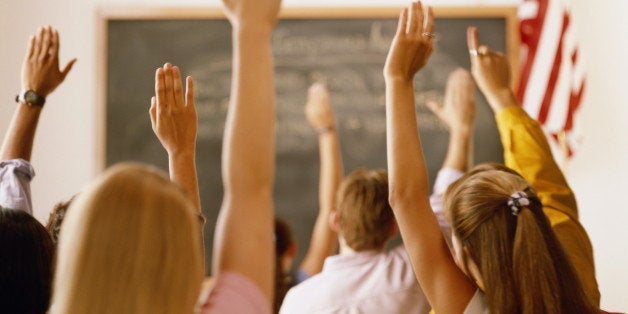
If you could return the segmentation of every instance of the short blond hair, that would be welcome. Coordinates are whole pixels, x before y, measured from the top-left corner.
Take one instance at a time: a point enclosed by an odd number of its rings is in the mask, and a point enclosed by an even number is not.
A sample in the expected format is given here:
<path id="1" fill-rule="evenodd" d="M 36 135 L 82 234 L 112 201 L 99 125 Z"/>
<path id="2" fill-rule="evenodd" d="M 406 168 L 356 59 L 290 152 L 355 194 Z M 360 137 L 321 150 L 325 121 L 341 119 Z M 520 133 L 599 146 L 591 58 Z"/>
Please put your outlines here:
<path id="1" fill-rule="evenodd" d="M 336 209 L 339 215 L 340 233 L 348 246 L 354 250 L 358 251 L 382 249 L 390 237 L 390 230 L 395 221 L 393 212 L 388 200 L 388 178 L 386 170 L 379 170 L 357 169 L 348 175 L 342 182 L 338 191 Z"/>
<path id="2" fill-rule="evenodd" d="M 192 204 L 180 189 L 155 169 L 138 164 L 127 163 L 117 165 L 108 170 L 83 192 L 72 205 L 61 229 L 53 301 L 55 313 L 192 313 L 200 291 L 203 273 L 199 222 Z"/>

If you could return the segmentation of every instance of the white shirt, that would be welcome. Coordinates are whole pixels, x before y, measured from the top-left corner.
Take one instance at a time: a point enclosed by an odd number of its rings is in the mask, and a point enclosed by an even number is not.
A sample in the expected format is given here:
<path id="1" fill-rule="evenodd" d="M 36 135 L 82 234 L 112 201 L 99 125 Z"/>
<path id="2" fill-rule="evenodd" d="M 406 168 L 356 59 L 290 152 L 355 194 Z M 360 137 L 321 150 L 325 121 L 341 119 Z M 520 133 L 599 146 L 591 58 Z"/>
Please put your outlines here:
<path id="1" fill-rule="evenodd" d="M 429 313 L 431 308 L 415 277 L 410 260 L 405 248 L 401 246 L 389 252 L 367 251 L 338 255 L 326 258 L 322 272 L 291 289 L 285 297 L 280 313 L 284 314 L 297 313 L 379 313 L 391 314 L 398 313 Z M 437 216 L 446 239 L 450 239 L 450 229 L 442 212 L 442 197 L 448 186 L 461 177 L 463 173 L 454 169 L 442 169 L 438 174 L 431 199 L 432 208 Z"/>
<path id="2" fill-rule="evenodd" d="M 413 272 L 409 258 L 403 247 L 399 247 L 389 252 L 367 251 L 355 253 L 338 255 L 327 258 L 321 273 L 312 277 L 289 291 L 284 300 L 280 313 L 415 313 L 429 313 L 431 308 L 422 292 Z"/>

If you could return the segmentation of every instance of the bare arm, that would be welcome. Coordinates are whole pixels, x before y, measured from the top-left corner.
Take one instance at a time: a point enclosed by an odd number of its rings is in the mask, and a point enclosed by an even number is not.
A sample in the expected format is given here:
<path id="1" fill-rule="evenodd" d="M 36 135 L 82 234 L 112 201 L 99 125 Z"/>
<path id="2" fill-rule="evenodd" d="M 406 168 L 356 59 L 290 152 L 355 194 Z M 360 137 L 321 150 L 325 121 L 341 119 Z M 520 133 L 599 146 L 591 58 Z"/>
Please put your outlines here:
<path id="1" fill-rule="evenodd" d="M 222 162 L 222 173 L 225 195 L 218 219 L 214 245 L 214 273 L 219 276 L 222 271 L 233 271 L 248 277 L 262 290 L 272 305 L 275 261 L 273 238 L 274 213 L 272 196 L 274 180 L 274 141 L 275 104 L 273 63 L 270 43 L 280 4 L 280 0 L 223 0 L 224 10 L 233 27 L 233 66 L 231 99 L 224 136 Z"/>
<path id="2" fill-rule="evenodd" d="M 447 85 L 444 104 L 442 106 L 434 102 L 427 102 L 428 108 L 434 112 L 449 128 L 449 141 L 447 153 L 442 168 L 450 168 L 465 172 L 469 169 L 472 149 L 471 141 L 473 132 L 475 113 L 475 108 L 474 87 L 473 80 L 469 72 L 463 69 L 458 69 L 450 74 Z"/>
<path id="3" fill-rule="evenodd" d="M 181 186 L 194 204 L 197 211 L 201 211 L 195 156 L 196 150 L 196 141 L 198 121 L 194 96 L 194 83 L 192 77 L 186 77 L 186 92 L 184 97 L 180 68 L 167 63 L 161 68 L 157 69 L 155 77 L 155 97 L 151 99 L 150 115 L 153 130 L 167 152 L 169 160 L 169 171 L 171 180 Z"/>
<path id="4" fill-rule="evenodd" d="M 309 122 L 319 133 L 318 137 L 320 154 L 319 205 L 319 213 L 313 231 L 309 248 L 300 267 L 309 275 L 314 275 L 320 272 L 327 257 L 334 254 L 337 248 L 337 234 L 329 227 L 330 215 L 335 205 L 336 192 L 343 176 L 343 166 L 339 136 L 335 124 L 334 115 L 329 100 L 329 95 L 325 86 L 321 84 L 314 84 L 309 91 L 308 102 L 306 106 L 306 114 Z"/>
<path id="5" fill-rule="evenodd" d="M 63 81 L 71 69 L 76 59 L 72 60 L 61 72 L 59 68 L 59 33 L 49 26 L 40 28 L 37 35 L 30 38 L 27 50 L 22 67 L 22 91 L 32 90 L 42 97 L 46 97 L 56 89 Z M 15 112 L 5 137 L 0 154 L 0 160 L 7 160 L 20 158 L 28 161 L 31 157 L 33 143 L 42 107 L 20 102 Z"/>
<path id="6" fill-rule="evenodd" d="M 435 216 L 431 209 L 429 201 L 428 177 L 419 135 L 414 103 L 413 78 L 417 71 L 426 63 L 433 48 L 431 38 L 422 34 L 433 30 L 433 17 L 430 9 L 425 23 L 420 3 L 413 3 L 411 10 L 404 10 L 401 15 L 398 30 L 389 53 L 385 68 L 387 120 L 387 142 L 390 200 L 405 244 L 410 256 L 416 276 L 434 310 L 438 313 L 459 313 L 463 311 L 475 292 L 475 287 L 456 265 L 444 239 Z"/>
<path id="7" fill-rule="evenodd" d="M 546 210 L 550 209 L 560 211 L 578 221 L 578 212 L 575 196 L 553 156 L 547 139 L 538 122 L 531 118 L 520 108 L 510 87 L 511 79 L 509 62 L 503 53 L 494 51 L 480 43 L 478 32 L 476 28 L 468 28 L 468 41 L 469 49 L 478 51 L 477 55 L 471 57 L 473 74 L 482 92 L 486 97 L 491 108 L 495 114 L 498 128 L 504 149 L 505 165 L 520 173 L 532 186 L 537 192 Z"/>

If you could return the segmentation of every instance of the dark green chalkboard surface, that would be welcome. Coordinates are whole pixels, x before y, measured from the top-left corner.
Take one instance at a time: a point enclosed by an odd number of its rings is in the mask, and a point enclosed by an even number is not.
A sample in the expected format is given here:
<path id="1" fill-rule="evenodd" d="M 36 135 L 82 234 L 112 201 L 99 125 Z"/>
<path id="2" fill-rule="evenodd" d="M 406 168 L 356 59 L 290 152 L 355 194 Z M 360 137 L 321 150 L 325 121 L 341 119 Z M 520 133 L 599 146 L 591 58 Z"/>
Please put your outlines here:
<path id="1" fill-rule="evenodd" d="M 277 214 L 291 222 L 298 241 L 300 257 L 305 253 L 318 209 L 317 194 L 319 163 L 316 133 L 307 124 L 303 112 L 307 88 L 313 81 L 324 80 L 328 84 L 341 135 L 342 151 L 347 172 L 359 167 L 386 168 L 383 64 L 396 26 L 397 9 L 345 9 L 340 15 L 337 8 L 331 16 L 324 9 L 300 10 L 302 17 L 282 19 L 273 38 L 277 88 L 277 170 L 275 200 Z M 124 14 L 104 14 L 103 45 L 105 62 L 103 77 L 106 119 L 103 124 L 103 167 L 129 160 L 145 162 L 167 170 L 167 156 L 151 130 L 148 110 L 153 90 L 154 70 L 167 61 L 180 67 L 185 75 L 191 75 L 196 79 L 199 126 L 197 158 L 203 211 L 208 220 L 205 231 L 207 264 L 210 260 L 214 225 L 222 197 L 220 170 L 221 142 L 230 88 L 231 64 L 231 40 L 229 23 L 214 13 L 205 18 L 196 10 L 188 9 L 181 11 L 135 9 Z M 448 139 L 447 129 L 424 105 L 426 99 L 442 97 L 448 73 L 459 67 L 469 68 L 469 60 L 465 38 L 466 26 L 477 25 L 485 43 L 504 52 L 509 44 L 511 10 L 493 10 L 495 14 L 482 14 L 482 10 L 466 11 L 458 8 L 457 14 L 446 14 L 449 10 L 437 10 L 436 51 L 425 69 L 421 71 L 416 80 L 417 115 L 432 182 L 445 156 Z M 474 162 L 502 161 L 502 151 L 493 117 L 479 93 L 474 148 Z M 183 12 L 193 12 L 188 19 Z"/>

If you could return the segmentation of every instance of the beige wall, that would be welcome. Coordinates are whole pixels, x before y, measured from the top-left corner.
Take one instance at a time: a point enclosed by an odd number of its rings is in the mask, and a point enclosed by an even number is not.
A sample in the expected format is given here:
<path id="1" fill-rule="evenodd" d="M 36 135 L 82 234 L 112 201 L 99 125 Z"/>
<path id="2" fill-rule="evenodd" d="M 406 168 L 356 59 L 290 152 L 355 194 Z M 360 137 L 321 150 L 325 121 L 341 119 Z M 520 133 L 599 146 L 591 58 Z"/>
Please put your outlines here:
<path id="1" fill-rule="evenodd" d="M 628 311 L 628 227 L 623 226 L 628 220 L 628 131 L 628 98 L 624 92 L 628 87 L 628 79 L 624 76 L 628 71 L 628 24 L 621 14 L 628 11 L 628 0 L 574 0 L 574 13 L 579 26 L 581 47 L 588 66 L 588 91 L 581 117 L 581 123 L 585 139 L 576 157 L 568 167 L 568 178 L 577 194 L 580 205 L 583 223 L 589 232 L 595 248 L 598 278 L 603 296 L 603 304 L 606 309 Z M 98 6 L 115 5 L 163 4 L 172 5 L 218 5 L 218 0 L 204 1 L 197 0 L 175 1 L 125 0 L 115 1 L 93 0 L 57 0 L 53 1 L 35 0 L 0 0 L 0 94 L 6 103 L 0 106 L 0 135 L 5 133 L 13 108 L 12 98 L 19 89 L 19 72 L 22 55 L 28 36 L 35 31 L 38 25 L 50 24 L 58 28 L 62 35 L 61 59 L 66 61 L 71 57 L 78 57 L 79 61 L 63 86 L 50 97 L 37 135 L 33 161 L 37 174 L 33 187 L 36 216 L 42 220 L 46 219 L 48 209 L 57 201 L 73 195 L 95 174 L 95 122 L 99 117 L 95 117 L 96 55 L 96 30 L 95 11 Z M 284 0 L 287 6 L 309 6 L 324 5 L 347 6 L 364 6 L 406 4 L 405 0 Z M 516 3 L 516 0 L 436 0 L 431 2 L 439 5 L 466 4 Z"/>

